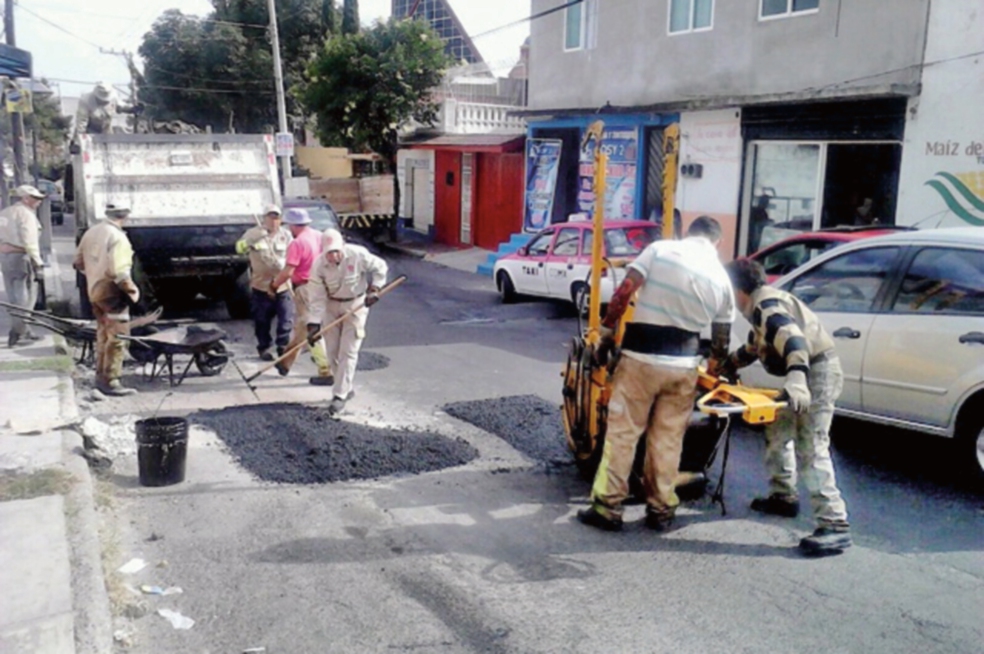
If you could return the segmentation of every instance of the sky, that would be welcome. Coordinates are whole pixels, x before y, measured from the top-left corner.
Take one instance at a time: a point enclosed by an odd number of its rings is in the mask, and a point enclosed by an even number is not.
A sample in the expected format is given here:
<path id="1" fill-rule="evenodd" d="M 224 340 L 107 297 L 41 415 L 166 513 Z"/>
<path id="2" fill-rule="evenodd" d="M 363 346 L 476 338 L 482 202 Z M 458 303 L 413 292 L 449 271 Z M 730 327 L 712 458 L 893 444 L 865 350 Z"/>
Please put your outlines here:
<path id="1" fill-rule="evenodd" d="M 136 52 L 144 35 L 164 10 L 175 8 L 186 14 L 204 16 L 212 10 L 208 0 L 18 0 L 15 10 L 17 46 L 32 52 L 35 78 L 49 78 L 56 94 L 76 98 L 99 81 L 106 81 L 118 88 L 122 98 L 128 93 L 129 74 L 122 56 L 101 53 L 100 49 Z M 451 5 L 468 32 L 473 36 L 529 16 L 531 0 L 450 0 Z M 528 24 L 476 38 L 475 43 L 485 59 L 505 73 L 518 56 L 519 47 L 529 33 Z M 391 0 L 360 0 L 360 17 L 364 25 L 389 16 Z"/>

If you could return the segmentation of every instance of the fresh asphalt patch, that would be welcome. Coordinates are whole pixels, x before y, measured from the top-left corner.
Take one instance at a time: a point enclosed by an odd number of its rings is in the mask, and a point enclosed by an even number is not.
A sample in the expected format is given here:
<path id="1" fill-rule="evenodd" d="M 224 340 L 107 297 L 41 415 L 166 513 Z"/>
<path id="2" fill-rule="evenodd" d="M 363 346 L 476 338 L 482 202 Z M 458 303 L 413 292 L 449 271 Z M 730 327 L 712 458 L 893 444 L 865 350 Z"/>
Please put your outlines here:
<path id="1" fill-rule="evenodd" d="M 573 459 L 567 447 L 560 407 L 532 394 L 492 399 L 452 403 L 443 407 L 444 411 L 454 417 L 472 424 L 501 438 L 523 454 L 550 467 L 573 465 Z"/>
<path id="2" fill-rule="evenodd" d="M 357 366 L 357 371 L 374 371 L 387 368 L 390 364 L 390 360 L 387 356 L 377 353 L 369 351 L 361 351 L 359 355 Z"/>
<path id="3" fill-rule="evenodd" d="M 434 432 L 379 428 L 330 418 L 323 409 L 297 404 L 263 404 L 197 412 L 188 417 L 190 421 L 214 431 L 241 465 L 260 480 L 274 482 L 304 484 L 335 482 L 354 479 L 371 479 L 400 474 L 418 474 L 462 465 L 478 457 L 479 451 L 462 439 L 454 439 Z"/>

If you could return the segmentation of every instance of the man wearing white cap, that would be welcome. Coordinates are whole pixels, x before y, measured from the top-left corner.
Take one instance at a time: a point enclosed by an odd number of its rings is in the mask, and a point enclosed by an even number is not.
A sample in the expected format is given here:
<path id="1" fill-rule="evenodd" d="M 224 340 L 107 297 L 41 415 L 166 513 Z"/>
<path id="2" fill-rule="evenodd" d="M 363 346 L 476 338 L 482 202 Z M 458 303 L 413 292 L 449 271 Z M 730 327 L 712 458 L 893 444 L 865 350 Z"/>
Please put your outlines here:
<path id="1" fill-rule="evenodd" d="M 354 380 L 360 348 L 365 336 L 365 330 L 369 309 L 378 299 L 377 293 L 386 282 L 388 267 L 385 261 L 362 246 L 347 243 L 336 229 L 326 229 L 322 241 L 323 255 L 318 258 L 312 271 L 309 289 L 310 313 L 307 328 L 310 339 L 321 330 L 321 325 L 333 322 L 355 307 L 361 307 L 350 317 L 324 334 L 328 358 L 335 371 L 332 400 L 328 410 L 333 415 L 339 413 L 354 394 Z"/>
<path id="2" fill-rule="evenodd" d="M 315 260 L 319 258 L 321 247 L 321 234 L 310 227 L 311 219 L 307 211 L 301 208 L 289 208 L 284 219 L 294 239 L 288 247 L 285 266 L 271 283 L 270 290 L 274 291 L 289 280 L 294 290 L 295 314 L 293 336 L 289 344 L 288 349 L 304 342 L 306 338 L 305 326 L 309 321 L 309 304 L 307 287 Z M 312 358 L 318 369 L 318 375 L 309 379 L 312 385 L 332 386 L 333 380 L 323 341 L 319 340 L 309 344 Z M 296 359 L 296 352 L 277 365 L 277 370 L 282 376 L 286 376 Z"/>
<path id="3" fill-rule="evenodd" d="M 107 395 L 120 396 L 136 394 L 137 390 L 122 386 L 120 380 L 125 349 L 125 344 L 118 336 L 129 334 L 129 307 L 139 301 L 140 291 L 132 279 L 133 251 L 130 241 L 122 229 L 123 222 L 131 214 L 128 207 L 110 204 L 106 209 L 106 219 L 88 229 L 83 235 L 77 247 L 73 266 L 86 277 L 88 294 L 97 323 L 96 360 L 96 388 Z"/>
<path id="4" fill-rule="evenodd" d="M 33 309 L 37 298 L 37 281 L 43 273 L 43 261 L 40 254 L 39 223 L 36 212 L 45 195 L 33 186 L 23 185 L 14 190 L 20 201 L 0 212 L 0 263 L 8 302 L 26 309 Z M 13 347 L 22 341 L 39 339 L 30 330 L 21 318 L 11 316 L 11 327 L 8 337 L 8 347 Z"/>
<path id="5" fill-rule="evenodd" d="M 289 231 L 282 226 L 281 209 L 274 204 L 266 209 L 262 226 L 250 228 L 236 244 L 237 254 L 248 254 L 250 264 L 251 288 L 250 302 L 258 353 L 262 360 L 271 361 L 275 359 L 270 349 L 274 342 L 279 352 L 283 352 L 289 343 L 293 326 L 295 307 L 289 283 L 285 282 L 273 289 L 270 285 L 286 265 L 287 250 L 293 238 Z M 271 338 L 271 326 L 276 319 L 275 340 Z"/>

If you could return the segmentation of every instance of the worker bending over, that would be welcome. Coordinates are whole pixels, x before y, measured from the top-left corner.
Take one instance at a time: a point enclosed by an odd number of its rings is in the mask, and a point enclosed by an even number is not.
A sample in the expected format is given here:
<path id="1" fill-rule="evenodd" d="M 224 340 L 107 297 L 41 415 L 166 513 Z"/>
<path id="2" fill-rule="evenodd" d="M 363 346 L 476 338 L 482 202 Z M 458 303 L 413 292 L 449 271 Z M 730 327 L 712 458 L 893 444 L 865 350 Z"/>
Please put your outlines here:
<path id="1" fill-rule="evenodd" d="M 96 388 L 104 394 L 118 396 L 135 394 L 137 390 L 122 386 L 120 380 L 126 344 L 118 336 L 129 334 L 130 306 L 139 302 L 140 292 L 132 278 L 133 248 L 121 226 L 130 214 L 130 208 L 112 204 L 107 206 L 105 219 L 87 230 L 78 244 L 73 266 L 86 277 L 88 295 L 97 324 L 96 357 Z"/>
<path id="2" fill-rule="evenodd" d="M 354 395 L 354 380 L 360 348 L 364 338 L 369 309 L 378 299 L 377 293 L 386 282 L 388 268 L 386 262 L 363 246 L 347 243 L 336 229 L 326 229 L 323 236 L 323 255 L 318 258 L 312 270 L 309 294 L 310 307 L 308 337 L 313 340 L 324 324 L 331 323 L 353 309 L 359 307 L 353 314 L 327 332 L 324 336 L 328 359 L 334 370 L 333 398 L 328 411 L 335 416 L 344 408 L 346 401 Z"/>
<path id="3" fill-rule="evenodd" d="M 794 295 L 766 285 L 766 273 L 759 263 L 749 260 L 737 260 L 728 264 L 727 269 L 733 282 L 739 309 L 752 325 L 748 341 L 734 352 L 721 366 L 721 374 L 734 379 L 737 369 L 759 360 L 768 373 L 785 378 L 784 393 L 788 401 L 788 408 L 780 411 L 776 421 L 766 426 L 766 467 L 770 477 L 770 495 L 753 500 L 751 507 L 754 511 L 786 517 L 798 516 L 797 470 L 808 490 L 817 527 L 813 534 L 802 539 L 799 546 L 807 554 L 820 555 L 839 552 L 852 545 L 845 503 L 837 486 L 830 450 L 829 432 L 836 402 L 843 388 L 843 371 L 832 340 L 814 313 Z"/>
<path id="4" fill-rule="evenodd" d="M 598 349 L 600 363 L 606 363 L 614 347 L 614 330 L 629 305 L 632 296 L 639 291 L 633 320 L 626 325 L 621 355 L 614 372 L 603 453 L 592 489 L 590 508 L 578 512 L 579 521 L 606 531 L 622 530 L 622 504 L 629 492 L 629 481 L 639 440 L 645 433 L 646 445 L 644 480 L 647 507 L 645 525 L 660 532 L 670 527 L 679 501 L 675 489 L 684 437 L 694 405 L 698 375 L 700 333 L 712 327 L 713 355 L 719 359 L 726 357 L 736 307 L 732 288 L 716 249 L 721 237 L 721 227 L 716 220 L 702 215 L 691 224 L 683 240 L 665 240 L 652 243 L 629 265 L 627 275 L 609 304 Z"/>

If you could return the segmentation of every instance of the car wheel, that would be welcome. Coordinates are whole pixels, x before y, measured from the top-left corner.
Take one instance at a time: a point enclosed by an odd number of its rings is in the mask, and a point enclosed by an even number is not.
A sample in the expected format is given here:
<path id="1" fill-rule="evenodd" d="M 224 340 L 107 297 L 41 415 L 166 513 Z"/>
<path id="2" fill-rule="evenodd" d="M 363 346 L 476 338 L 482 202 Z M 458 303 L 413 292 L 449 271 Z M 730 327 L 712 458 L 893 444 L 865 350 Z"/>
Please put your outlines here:
<path id="1" fill-rule="evenodd" d="M 571 288 L 571 299 L 580 316 L 586 316 L 589 310 L 590 296 L 588 285 L 583 282 L 575 282 Z"/>
<path id="2" fill-rule="evenodd" d="M 984 414 L 978 413 L 969 417 L 961 427 L 958 433 L 958 443 L 960 447 L 959 455 L 966 470 L 980 482 L 984 482 Z"/>
<path id="3" fill-rule="evenodd" d="M 509 274 L 504 271 L 500 271 L 497 276 L 497 286 L 502 303 L 511 303 L 516 301 L 517 295 L 513 282 Z"/>

